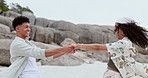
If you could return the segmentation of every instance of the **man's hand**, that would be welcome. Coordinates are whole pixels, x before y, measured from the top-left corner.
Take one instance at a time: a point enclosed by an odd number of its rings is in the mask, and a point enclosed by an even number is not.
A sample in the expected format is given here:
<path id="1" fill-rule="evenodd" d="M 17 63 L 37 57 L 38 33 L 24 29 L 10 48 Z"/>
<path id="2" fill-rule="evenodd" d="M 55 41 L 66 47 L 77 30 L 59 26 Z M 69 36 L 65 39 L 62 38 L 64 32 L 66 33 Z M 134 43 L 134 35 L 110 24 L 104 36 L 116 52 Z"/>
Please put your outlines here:
<path id="1" fill-rule="evenodd" d="M 82 48 L 83 44 L 70 44 L 70 46 L 72 46 L 75 50 L 81 48 Z"/>
<path id="2" fill-rule="evenodd" d="M 75 53 L 75 47 L 73 45 L 69 44 L 62 47 L 65 48 L 66 53 Z"/>

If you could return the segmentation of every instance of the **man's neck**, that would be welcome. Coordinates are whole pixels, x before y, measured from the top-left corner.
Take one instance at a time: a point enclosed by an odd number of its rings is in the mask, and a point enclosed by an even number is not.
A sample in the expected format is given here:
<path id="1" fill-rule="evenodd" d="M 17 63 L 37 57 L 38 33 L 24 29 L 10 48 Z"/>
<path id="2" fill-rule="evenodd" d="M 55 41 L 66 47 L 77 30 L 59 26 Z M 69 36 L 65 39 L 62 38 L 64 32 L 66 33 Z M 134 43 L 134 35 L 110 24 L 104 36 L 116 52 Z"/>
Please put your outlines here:
<path id="1" fill-rule="evenodd" d="M 23 37 L 19 35 L 16 36 L 25 40 L 26 38 Z"/>

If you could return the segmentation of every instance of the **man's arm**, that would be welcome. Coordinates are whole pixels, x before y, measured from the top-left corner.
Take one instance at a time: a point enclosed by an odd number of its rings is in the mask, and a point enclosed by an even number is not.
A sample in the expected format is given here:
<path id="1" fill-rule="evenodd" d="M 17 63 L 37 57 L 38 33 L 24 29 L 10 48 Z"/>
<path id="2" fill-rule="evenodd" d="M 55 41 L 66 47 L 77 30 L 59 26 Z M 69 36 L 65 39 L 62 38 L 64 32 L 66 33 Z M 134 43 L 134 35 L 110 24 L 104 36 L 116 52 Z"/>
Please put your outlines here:
<path id="1" fill-rule="evenodd" d="M 21 43 L 21 42 L 16 44 L 10 47 L 12 48 L 10 49 L 11 53 L 15 56 L 22 56 L 33 57 L 39 59 L 46 59 L 48 57 L 53 56 L 55 58 L 60 56 L 68 52 L 72 52 L 74 48 L 69 46 L 65 47 L 62 47 L 54 49 L 48 49 L 44 50 L 46 49 L 42 49 L 38 47 L 34 46 L 30 46 L 26 43 Z"/>
<path id="2" fill-rule="evenodd" d="M 53 56 L 53 58 L 56 58 L 61 56 L 65 54 L 66 53 L 74 53 L 74 47 L 72 46 L 65 46 L 67 47 L 62 47 L 54 49 L 46 49 L 45 52 L 45 56 L 48 57 Z"/>

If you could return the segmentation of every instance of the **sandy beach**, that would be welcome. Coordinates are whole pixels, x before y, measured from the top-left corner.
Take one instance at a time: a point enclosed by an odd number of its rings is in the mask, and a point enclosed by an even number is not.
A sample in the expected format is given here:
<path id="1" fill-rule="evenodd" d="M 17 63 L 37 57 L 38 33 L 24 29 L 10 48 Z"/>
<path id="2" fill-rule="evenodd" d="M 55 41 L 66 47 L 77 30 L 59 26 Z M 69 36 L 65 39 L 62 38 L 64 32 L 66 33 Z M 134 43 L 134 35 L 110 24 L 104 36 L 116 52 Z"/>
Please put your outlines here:
<path id="1" fill-rule="evenodd" d="M 39 68 L 43 77 L 44 78 L 103 78 L 103 74 L 106 70 L 106 63 L 98 62 L 100 61 L 95 61 L 94 64 L 85 64 L 78 66 L 39 66 Z M 4 67 L 0 66 L 0 72 L 6 68 L 7 67 Z"/>

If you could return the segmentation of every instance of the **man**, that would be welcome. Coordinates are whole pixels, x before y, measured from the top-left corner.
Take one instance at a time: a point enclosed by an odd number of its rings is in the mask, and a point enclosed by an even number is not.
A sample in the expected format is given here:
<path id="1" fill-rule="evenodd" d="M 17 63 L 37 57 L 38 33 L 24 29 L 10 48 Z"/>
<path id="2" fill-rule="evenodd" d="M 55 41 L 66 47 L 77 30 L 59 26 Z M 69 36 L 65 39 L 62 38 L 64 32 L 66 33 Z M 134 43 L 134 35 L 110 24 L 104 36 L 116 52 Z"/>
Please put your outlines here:
<path id="1" fill-rule="evenodd" d="M 42 49 L 29 42 L 27 39 L 28 36 L 29 38 L 29 34 L 31 30 L 30 27 L 29 20 L 28 18 L 23 16 L 18 16 L 20 17 L 16 17 L 13 21 L 13 27 L 16 31 L 16 35 L 17 35 L 13 41 L 10 47 L 10 51 L 11 59 L 10 57 L 11 64 L 8 69 L 4 72 L 3 77 L 0 76 L 0 78 L 42 78 L 40 73 L 38 69 L 36 63 L 36 59 L 34 58 L 40 59 L 44 59 L 49 60 L 53 58 L 56 58 L 60 56 L 65 54 L 66 53 L 74 53 L 73 48 L 72 46 L 65 46 L 60 48 L 52 49 Z"/>

